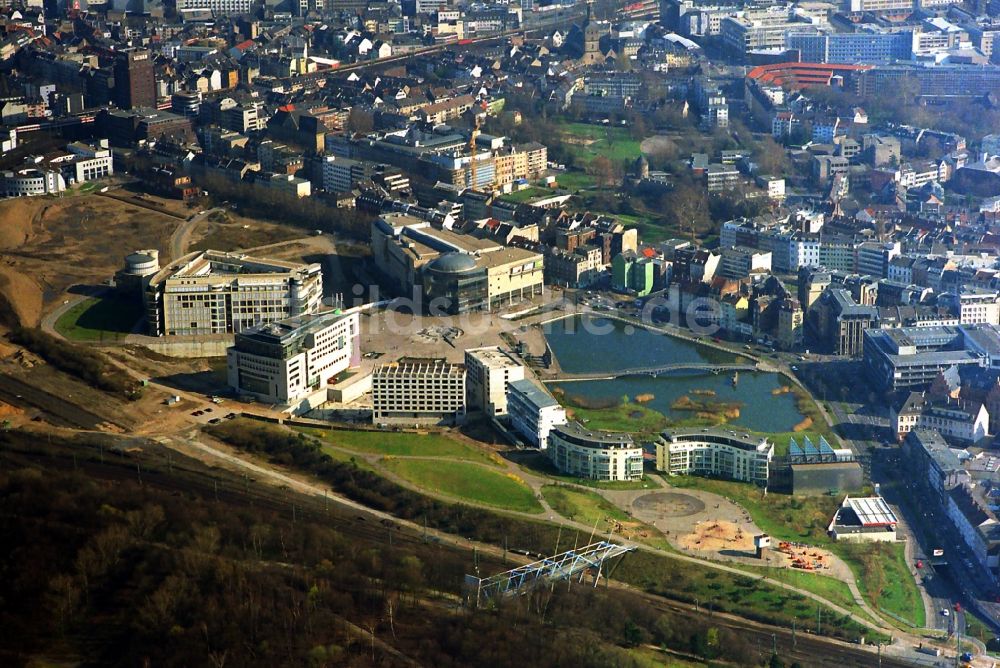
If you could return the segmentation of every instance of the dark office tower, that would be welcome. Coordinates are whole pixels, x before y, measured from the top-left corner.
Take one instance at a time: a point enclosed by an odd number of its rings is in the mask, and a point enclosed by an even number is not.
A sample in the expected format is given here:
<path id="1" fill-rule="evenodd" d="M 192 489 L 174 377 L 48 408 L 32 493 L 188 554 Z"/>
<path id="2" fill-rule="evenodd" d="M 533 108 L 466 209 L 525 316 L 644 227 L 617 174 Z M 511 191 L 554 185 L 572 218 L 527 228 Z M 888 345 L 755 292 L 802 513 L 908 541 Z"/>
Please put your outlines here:
<path id="1" fill-rule="evenodd" d="M 120 109 L 131 109 L 137 107 L 156 107 L 156 88 L 153 61 L 150 52 L 144 49 L 129 49 L 116 54 L 114 65 L 114 82 L 113 100 Z"/>

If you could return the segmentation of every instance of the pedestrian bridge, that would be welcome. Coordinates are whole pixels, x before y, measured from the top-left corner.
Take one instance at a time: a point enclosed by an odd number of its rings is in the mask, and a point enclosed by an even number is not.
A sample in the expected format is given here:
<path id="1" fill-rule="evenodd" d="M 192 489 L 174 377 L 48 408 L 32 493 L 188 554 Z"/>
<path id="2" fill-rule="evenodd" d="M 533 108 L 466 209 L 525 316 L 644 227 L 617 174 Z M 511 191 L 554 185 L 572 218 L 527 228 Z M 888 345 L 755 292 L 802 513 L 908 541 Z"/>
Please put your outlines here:
<path id="1" fill-rule="evenodd" d="M 743 371 L 748 372 L 763 371 L 770 372 L 776 370 L 766 365 L 746 363 L 740 364 L 675 363 L 662 365 L 621 369 L 610 372 L 584 373 L 561 373 L 553 378 L 547 380 L 547 382 L 563 382 L 597 380 L 607 380 L 630 376 L 658 376 L 680 371 L 689 371 L 718 373 Z"/>

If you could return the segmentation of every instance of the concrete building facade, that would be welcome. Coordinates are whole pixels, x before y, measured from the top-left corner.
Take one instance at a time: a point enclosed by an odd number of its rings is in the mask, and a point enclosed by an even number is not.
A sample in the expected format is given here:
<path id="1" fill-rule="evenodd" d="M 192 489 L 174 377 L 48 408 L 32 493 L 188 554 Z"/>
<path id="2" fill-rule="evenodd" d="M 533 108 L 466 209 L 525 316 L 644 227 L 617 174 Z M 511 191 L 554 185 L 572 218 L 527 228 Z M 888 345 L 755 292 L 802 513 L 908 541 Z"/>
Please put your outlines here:
<path id="1" fill-rule="evenodd" d="M 319 392 L 319 404 L 326 400 L 325 387 L 331 380 L 349 368 L 360 364 L 360 319 L 357 310 L 348 313 L 332 312 L 294 317 L 251 328 L 236 334 L 234 345 L 227 350 L 227 369 L 229 385 L 238 393 L 252 395 L 258 399 L 270 403 L 290 406 L 296 413 L 300 402 Z M 307 400 L 304 409 L 312 408 Z"/>
<path id="2" fill-rule="evenodd" d="M 509 354 L 497 346 L 479 348 L 465 350 L 465 363 L 467 371 L 466 389 L 467 388 L 468 407 L 481 409 L 486 417 L 496 417 L 508 415 L 507 387 L 510 382 L 524 380 L 525 368 Z"/>
<path id="3" fill-rule="evenodd" d="M 397 361 L 380 365 L 373 370 L 372 384 L 373 420 L 375 424 L 461 424 L 466 418 L 466 368 L 464 364 L 449 363 L 443 359 L 403 358 Z"/>

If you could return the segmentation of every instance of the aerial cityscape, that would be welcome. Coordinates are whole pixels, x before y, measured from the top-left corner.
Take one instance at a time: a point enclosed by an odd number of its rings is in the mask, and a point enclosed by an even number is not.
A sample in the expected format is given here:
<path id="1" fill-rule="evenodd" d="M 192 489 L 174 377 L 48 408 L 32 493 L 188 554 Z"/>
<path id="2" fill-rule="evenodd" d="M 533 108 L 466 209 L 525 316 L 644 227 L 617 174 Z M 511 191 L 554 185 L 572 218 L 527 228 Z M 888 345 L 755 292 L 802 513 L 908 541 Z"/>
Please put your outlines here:
<path id="1" fill-rule="evenodd" d="M 1000 38 L 998 0 L 109 0 L 0 0 L 0 534 L 0 666 L 349 666 L 994 667 L 1000 664 Z"/>

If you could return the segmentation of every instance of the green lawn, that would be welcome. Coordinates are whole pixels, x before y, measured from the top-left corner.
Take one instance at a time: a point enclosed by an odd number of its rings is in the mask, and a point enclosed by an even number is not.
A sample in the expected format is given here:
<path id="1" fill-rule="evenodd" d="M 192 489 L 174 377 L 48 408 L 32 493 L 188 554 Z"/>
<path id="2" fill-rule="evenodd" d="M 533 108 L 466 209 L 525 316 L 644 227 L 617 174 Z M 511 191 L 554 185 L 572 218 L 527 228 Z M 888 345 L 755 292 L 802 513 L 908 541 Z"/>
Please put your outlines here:
<path id="1" fill-rule="evenodd" d="M 628 129 L 619 127 L 596 125 L 581 123 L 563 123 L 561 127 L 562 134 L 571 140 L 564 142 L 567 149 L 571 151 L 578 160 L 589 161 L 598 156 L 603 156 L 617 163 L 626 160 L 633 160 L 640 155 L 640 142 L 632 138 Z M 573 143 L 572 139 L 590 143 Z"/>
<path id="2" fill-rule="evenodd" d="M 550 478 L 556 481 L 600 489 L 631 490 L 661 488 L 660 484 L 656 479 L 645 476 L 642 480 L 632 481 L 599 481 L 568 476 L 559 472 L 544 453 L 538 452 L 531 452 L 520 457 L 516 462 L 522 467 L 532 473 Z"/>
<path id="3" fill-rule="evenodd" d="M 966 621 L 966 634 L 979 640 L 984 643 L 988 643 L 997 637 L 990 627 L 976 615 L 966 611 L 965 617 Z M 998 652 L 991 652 L 992 656 L 1000 655 Z"/>
<path id="4" fill-rule="evenodd" d="M 869 617 L 855 601 L 848 584 L 834 577 L 812 572 L 806 572 L 790 568 L 770 568 L 740 564 L 738 568 L 750 570 L 773 579 L 813 593 L 840 607 L 867 618 Z"/>
<path id="5" fill-rule="evenodd" d="M 536 187 L 529 187 L 524 189 L 507 194 L 501 196 L 499 199 L 516 203 L 524 203 L 536 198 L 549 197 L 559 194 L 551 189 Z"/>
<path id="6" fill-rule="evenodd" d="M 609 518 L 620 521 L 630 521 L 631 519 L 625 512 L 595 492 L 584 491 L 560 485 L 544 485 L 541 490 L 545 499 L 554 510 L 564 517 L 590 525 L 597 525 L 600 532 L 604 527 L 603 521 Z"/>
<path id="7" fill-rule="evenodd" d="M 556 179 L 559 187 L 571 191 L 576 192 L 582 190 L 593 189 L 596 185 L 596 180 L 591 176 L 582 171 L 567 171 L 557 174 Z"/>
<path id="8" fill-rule="evenodd" d="M 141 302 L 117 297 L 107 298 L 87 298 L 75 304 L 58 318 L 55 324 L 56 331 L 66 338 L 73 341 L 116 341 L 128 335 L 144 313 Z"/>
<path id="9" fill-rule="evenodd" d="M 351 462 L 359 468 L 372 471 L 375 471 L 375 467 L 370 464 L 362 457 L 350 452 L 325 444 L 321 444 L 321 451 L 337 461 L 344 462 Z"/>
<path id="10" fill-rule="evenodd" d="M 670 238 L 677 236 L 676 231 L 671 230 L 648 219 L 640 216 L 630 216 L 616 213 L 615 217 L 628 226 L 635 227 L 638 231 L 641 241 L 648 244 L 661 242 Z"/>
<path id="11" fill-rule="evenodd" d="M 368 430 L 336 430 L 303 428 L 299 429 L 339 449 L 356 452 L 394 456 L 440 457 L 501 465 L 502 461 L 498 455 L 492 454 L 444 434 L 437 433 L 392 432 Z"/>
<path id="12" fill-rule="evenodd" d="M 402 459 L 384 458 L 380 462 L 384 467 L 412 483 L 425 489 L 458 499 L 515 511 L 538 513 L 543 510 L 530 488 L 515 476 L 467 462 L 423 459 Z"/>
<path id="13" fill-rule="evenodd" d="M 753 619 L 769 619 L 790 628 L 794 619 L 800 630 L 810 629 L 815 631 L 817 622 L 817 608 L 822 610 L 822 631 L 827 634 L 836 627 L 842 636 L 852 640 L 864 634 L 869 641 L 884 640 L 867 628 L 843 616 L 836 614 L 821 604 L 798 594 L 761 581 L 760 577 L 748 574 L 744 576 L 725 573 L 709 567 L 673 559 L 668 555 L 662 555 L 637 550 L 626 557 L 616 572 L 616 578 L 655 594 L 699 604 L 701 611 L 737 611 Z"/>

